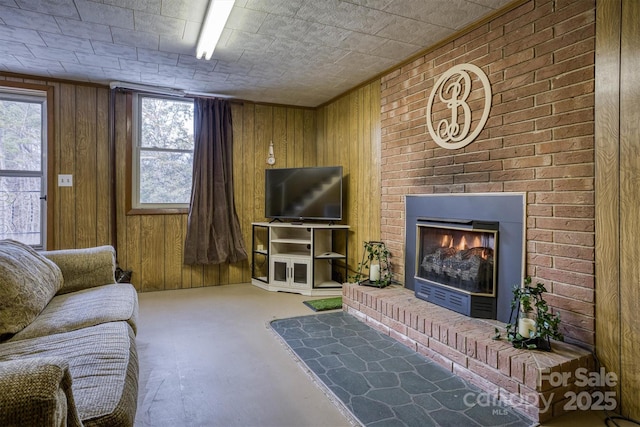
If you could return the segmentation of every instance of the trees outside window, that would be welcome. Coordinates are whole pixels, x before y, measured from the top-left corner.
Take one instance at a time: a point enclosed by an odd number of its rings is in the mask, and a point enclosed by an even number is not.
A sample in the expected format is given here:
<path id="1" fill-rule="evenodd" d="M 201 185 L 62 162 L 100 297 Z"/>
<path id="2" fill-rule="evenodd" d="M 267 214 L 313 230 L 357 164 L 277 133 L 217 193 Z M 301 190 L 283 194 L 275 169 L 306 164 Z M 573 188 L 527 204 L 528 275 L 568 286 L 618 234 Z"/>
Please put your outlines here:
<path id="1" fill-rule="evenodd" d="M 194 132 L 193 119 L 194 109 L 192 100 L 138 94 L 134 98 L 134 123 L 133 178 L 132 205 L 134 209 L 187 208 L 190 202 L 194 143 Z"/>
<path id="2" fill-rule="evenodd" d="M 16 91 L 12 92 L 0 90 L 0 239 L 13 239 L 38 248 L 44 248 L 46 226 L 45 222 L 46 214 L 46 169 L 46 96 L 45 92 L 29 91 Z"/>

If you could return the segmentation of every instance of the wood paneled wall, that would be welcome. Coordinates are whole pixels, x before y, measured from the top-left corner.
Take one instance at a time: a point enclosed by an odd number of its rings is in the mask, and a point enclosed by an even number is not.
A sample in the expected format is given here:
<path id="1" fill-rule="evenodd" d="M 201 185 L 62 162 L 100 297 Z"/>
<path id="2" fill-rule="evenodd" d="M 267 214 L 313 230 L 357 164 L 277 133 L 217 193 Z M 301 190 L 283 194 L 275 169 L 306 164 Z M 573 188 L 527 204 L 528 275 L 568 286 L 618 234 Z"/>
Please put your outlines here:
<path id="1" fill-rule="evenodd" d="M 115 153 L 111 152 L 109 133 L 110 90 L 105 87 L 0 75 L 0 80 L 14 84 L 53 87 L 54 118 L 53 125 L 54 166 L 49 172 L 49 192 L 53 213 L 49 228 L 52 238 L 48 249 L 77 248 L 108 244 L 116 246 L 120 268 L 133 271 L 132 282 L 140 292 L 250 282 L 249 261 L 236 264 L 205 267 L 184 266 L 182 262 L 187 214 L 127 215 L 125 210 L 126 184 L 126 144 L 132 127 L 127 118 L 126 96 L 119 94 L 115 99 Z M 247 250 L 251 243 L 251 222 L 264 220 L 264 170 L 268 167 L 288 167 L 327 165 L 343 165 L 345 174 L 345 209 L 343 223 L 351 225 L 349 254 L 351 270 L 355 270 L 362 254 L 362 242 L 380 239 L 380 182 L 379 178 L 380 146 L 380 81 L 376 80 L 318 109 L 276 106 L 246 102 L 232 104 L 234 132 L 234 180 L 236 206 Z M 57 187 L 57 174 L 73 174 L 74 187 Z M 273 141 L 276 164 L 272 166 L 265 164 L 270 141 Z M 111 217 L 114 198 L 112 180 L 115 181 L 115 223 Z M 112 240 L 114 229 L 118 236 Z"/>
<path id="2" fill-rule="evenodd" d="M 596 352 L 605 369 L 618 374 L 619 382 L 615 388 L 621 414 L 640 420 L 640 363 L 638 358 L 640 343 L 637 334 L 640 329 L 640 321 L 637 315 L 637 305 L 640 300 L 640 270 L 637 263 L 640 258 L 640 233 L 638 229 L 640 202 L 640 189 L 637 184 L 640 173 L 640 78 L 637 71 L 640 67 L 640 3 L 635 0 L 597 1 L 596 47 L 596 272 Z"/>
<path id="3" fill-rule="evenodd" d="M 343 223 L 351 226 L 348 251 L 350 268 L 355 272 L 363 254 L 363 241 L 380 240 L 381 196 L 380 173 L 381 144 L 380 133 L 380 80 L 376 79 L 368 84 L 354 90 L 326 105 L 318 108 L 317 157 L 319 166 L 343 165 L 344 172 L 345 209 L 343 213 Z"/>
<path id="4" fill-rule="evenodd" d="M 224 264 L 212 266 L 183 266 L 183 247 L 186 234 L 187 214 L 127 215 L 125 210 L 127 177 L 126 173 L 127 140 L 130 136 L 130 123 L 127 119 L 127 103 L 125 94 L 117 93 L 116 98 L 115 114 L 116 154 L 117 242 L 118 260 L 122 268 L 133 271 L 132 282 L 139 291 L 153 291 L 250 282 L 249 260 L 234 264 Z M 251 246 L 251 222 L 264 220 L 264 173 L 269 144 L 273 140 L 277 167 L 308 166 L 314 165 L 316 160 L 316 129 L 315 112 L 310 109 L 264 105 L 246 102 L 232 104 L 232 111 L 234 142 L 234 174 L 235 204 L 248 254 Z"/>
<path id="5" fill-rule="evenodd" d="M 53 152 L 47 154 L 53 158 L 48 171 L 48 204 L 49 216 L 47 249 L 57 249 L 76 248 L 110 244 L 112 228 L 111 219 L 111 164 L 109 152 L 108 121 L 108 107 L 109 89 L 94 86 L 0 75 L 0 84 L 19 85 L 26 87 L 40 86 L 52 89 L 53 117 L 50 121 Z M 57 174 L 71 174 L 73 178 L 73 187 L 57 187 Z"/>

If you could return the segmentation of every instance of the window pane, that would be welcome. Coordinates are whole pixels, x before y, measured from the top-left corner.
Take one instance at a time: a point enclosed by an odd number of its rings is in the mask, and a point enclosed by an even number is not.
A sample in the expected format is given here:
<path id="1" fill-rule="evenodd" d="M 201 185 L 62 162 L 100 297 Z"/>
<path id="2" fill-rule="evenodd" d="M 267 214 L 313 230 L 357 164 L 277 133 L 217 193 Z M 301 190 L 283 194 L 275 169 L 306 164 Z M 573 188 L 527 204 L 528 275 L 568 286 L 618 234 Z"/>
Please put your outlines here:
<path id="1" fill-rule="evenodd" d="M 23 177 L 0 177 L 0 239 L 13 239 L 31 245 L 41 245 L 41 203 L 40 199 L 41 189 L 41 178 Z"/>
<path id="2" fill-rule="evenodd" d="M 140 146 L 165 149 L 193 150 L 194 142 L 193 118 L 194 110 L 193 101 L 174 100 L 159 98 L 141 97 L 141 125 Z"/>
<path id="3" fill-rule="evenodd" d="M 160 152 L 145 150 L 140 152 L 141 157 L 140 164 L 140 203 L 151 204 L 168 203 L 189 204 L 192 182 L 192 173 L 193 153 L 182 153 Z"/>
<path id="4" fill-rule="evenodd" d="M 42 107 L 41 103 L 22 102 L 7 100 L 0 100 L 0 169 L 7 170 L 32 171 L 41 171 L 42 124 Z"/>

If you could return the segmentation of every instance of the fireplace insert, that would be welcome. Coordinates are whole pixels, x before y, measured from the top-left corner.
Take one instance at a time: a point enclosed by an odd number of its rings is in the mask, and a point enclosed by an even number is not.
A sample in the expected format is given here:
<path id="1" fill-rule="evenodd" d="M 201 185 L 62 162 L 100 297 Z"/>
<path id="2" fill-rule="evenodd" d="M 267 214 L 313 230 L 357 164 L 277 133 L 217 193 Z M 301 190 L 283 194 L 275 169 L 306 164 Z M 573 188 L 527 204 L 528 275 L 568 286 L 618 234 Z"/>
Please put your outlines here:
<path id="1" fill-rule="evenodd" d="M 498 222 L 491 222 L 468 220 L 447 220 L 431 218 L 418 218 L 416 225 L 416 235 L 415 290 L 418 297 L 473 317 L 488 318 L 495 318 L 496 312 L 498 235 L 499 226 Z"/>
<path id="2" fill-rule="evenodd" d="M 405 260 L 405 286 L 414 291 L 417 297 L 473 317 L 496 319 L 508 323 L 511 313 L 512 287 L 522 282 L 524 276 L 526 199 L 524 193 L 499 193 L 467 194 L 406 195 Z"/>

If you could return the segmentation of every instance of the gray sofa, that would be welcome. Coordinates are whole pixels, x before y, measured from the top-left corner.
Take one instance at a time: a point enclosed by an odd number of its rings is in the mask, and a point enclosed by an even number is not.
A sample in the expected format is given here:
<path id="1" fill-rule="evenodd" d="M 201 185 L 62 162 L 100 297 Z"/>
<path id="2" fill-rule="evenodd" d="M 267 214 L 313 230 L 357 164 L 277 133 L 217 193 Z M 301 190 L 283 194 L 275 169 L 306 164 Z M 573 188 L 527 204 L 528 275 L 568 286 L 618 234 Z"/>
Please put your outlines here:
<path id="1" fill-rule="evenodd" d="M 0 426 L 133 426 L 135 418 L 138 382 L 138 363 L 135 340 L 138 305 L 137 294 L 132 285 L 115 282 L 115 250 L 110 246 L 38 253 L 28 246 L 8 239 L 0 242 Z"/>

